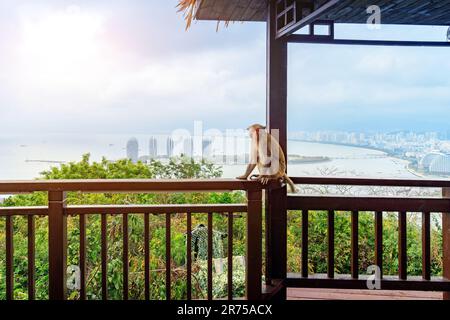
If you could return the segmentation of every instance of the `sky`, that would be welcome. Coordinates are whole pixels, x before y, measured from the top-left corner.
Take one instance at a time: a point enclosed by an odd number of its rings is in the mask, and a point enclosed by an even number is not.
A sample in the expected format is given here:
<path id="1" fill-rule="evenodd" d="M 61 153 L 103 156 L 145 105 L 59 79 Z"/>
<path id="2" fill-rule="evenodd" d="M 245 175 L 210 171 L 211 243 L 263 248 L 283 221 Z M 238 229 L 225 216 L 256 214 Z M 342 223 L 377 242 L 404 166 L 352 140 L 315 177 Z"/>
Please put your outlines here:
<path id="1" fill-rule="evenodd" d="M 197 22 L 186 32 L 182 15 L 176 9 L 177 0 L 0 0 L 0 116 L 2 120 L 0 134 L 72 133 L 95 134 L 147 134 L 171 131 L 182 128 L 192 129 L 195 121 L 202 121 L 204 128 L 233 129 L 244 128 L 255 122 L 265 123 L 265 53 L 265 23 L 235 23 L 217 30 L 215 22 Z M 450 68 L 449 49 L 425 48 L 345 47 L 291 44 L 289 48 L 289 130 L 365 130 L 382 131 L 405 130 L 445 130 L 450 129 Z M 366 26 L 339 26 L 336 30 L 338 37 L 361 37 L 444 41 L 447 28 L 384 27 L 380 30 L 368 30 Z"/>

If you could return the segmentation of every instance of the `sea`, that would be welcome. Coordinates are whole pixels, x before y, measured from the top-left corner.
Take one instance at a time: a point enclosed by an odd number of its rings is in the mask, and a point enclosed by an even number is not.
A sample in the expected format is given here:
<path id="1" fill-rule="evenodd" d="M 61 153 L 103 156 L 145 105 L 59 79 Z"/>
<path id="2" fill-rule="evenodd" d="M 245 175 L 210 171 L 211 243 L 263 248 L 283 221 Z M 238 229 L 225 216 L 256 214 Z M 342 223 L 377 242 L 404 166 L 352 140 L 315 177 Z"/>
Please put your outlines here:
<path id="1" fill-rule="evenodd" d="M 149 135 L 89 135 L 51 134 L 53 135 L 33 135 L 13 136 L 1 135 L 0 140 L 0 180 L 24 180 L 37 178 L 42 171 L 47 170 L 64 162 L 79 161 L 83 154 L 90 153 L 92 160 L 97 161 L 104 157 L 110 160 L 117 160 L 126 157 L 126 144 L 131 137 L 135 137 L 139 143 L 139 153 L 143 155 L 148 153 L 148 147 Z M 362 177 L 391 178 L 422 178 L 422 176 L 408 169 L 408 161 L 392 157 L 381 151 L 351 146 L 295 141 L 288 141 L 288 155 L 315 156 L 327 157 L 330 161 L 313 163 L 291 164 L 287 167 L 290 176 L 313 176 L 330 174 L 349 177 L 357 176 Z M 224 178 L 231 178 L 242 174 L 246 165 L 241 163 L 237 165 L 229 164 L 222 165 Z"/>

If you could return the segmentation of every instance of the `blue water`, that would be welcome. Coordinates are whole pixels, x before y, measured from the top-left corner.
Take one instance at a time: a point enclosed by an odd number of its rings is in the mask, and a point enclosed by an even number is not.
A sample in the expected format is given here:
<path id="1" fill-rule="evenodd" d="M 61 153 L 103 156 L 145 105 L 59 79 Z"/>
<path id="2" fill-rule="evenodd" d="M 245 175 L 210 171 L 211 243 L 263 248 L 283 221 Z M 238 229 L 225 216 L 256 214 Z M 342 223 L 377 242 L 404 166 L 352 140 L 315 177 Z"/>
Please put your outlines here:
<path id="1" fill-rule="evenodd" d="M 113 160 L 124 158 L 126 154 L 125 146 L 130 136 L 118 135 L 43 135 L 41 136 L 0 136 L 0 180 L 16 180 L 36 178 L 41 171 L 48 169 L 56 164 L 46 163 L 25 162 L 28 160 L 76 161 L 81 159 L 81 154 L 90 153 L 93 160 L 100 160 L 103 155 L 108 159 Z M 293 141 L 289 141 L 288 147 L 289 153 L 307 156 L 324 156 L 332 158 L 330 162 L 307 164 L 295 164 L 289 165 L 289 172 L 290 176 L 307 175 L 318 175 L 324 171 L 333 169 L 338 176 L 356 176 L 398 178 L 418 178 L 406 169 L 407 162 L 403 160 L 392 158 L 379 151 L 347 146 L 343 146 Z M 246 165 L 225 165 L 224 170 L 224 177 L 234 177 L 242 173 Z M 140 144 L 140 154 L 147 154 L 148 148 L 148 135 L 136 136 Z"/>

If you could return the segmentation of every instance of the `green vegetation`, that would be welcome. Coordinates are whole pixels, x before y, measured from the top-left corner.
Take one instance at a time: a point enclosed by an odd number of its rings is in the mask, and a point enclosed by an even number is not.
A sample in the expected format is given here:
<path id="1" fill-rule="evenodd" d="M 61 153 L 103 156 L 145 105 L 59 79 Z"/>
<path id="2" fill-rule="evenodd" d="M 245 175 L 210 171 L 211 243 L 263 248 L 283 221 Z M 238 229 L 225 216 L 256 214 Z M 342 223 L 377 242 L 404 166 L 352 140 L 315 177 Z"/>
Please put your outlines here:
<path id="1" fill-rule="evenodd" d="M 43 172 L 39 179 L 135 179 L 148 178 L 168 179 L 191 178 L 214 178 L 222 176 L 221 169 L 208 162 L 199 162 L 181 157 L 172 159 L 166 164 L 155 160 L 149 164 L 139 163 L 135 164 L 128 160 L 91 162 L 88 155 L 84 155 L 81 161 L 62 165 Z M 242 192 L 228 193 L 118 194 L 92 194 L 68 193 L 68 205 L 90 204 L 170 204 L 193 203 L 238 203 L 246 201 Z M 184 214 L 173 214 L 171 221 L 171 254 L 172 298 L 179 299 L 186 298 L 186 218 Z M 129 215 L 129 250 L 130 254 L 129 277 L 130 299 L 143 299 L 144 295 L 144 219 L 142 215 Z M 165 217 L 153 214 L 150 218 L 151 284 L 151 299 L 165 299 Z M 122 299 L 122 216 L 108 216 L 108 286 L 110 299 Z M 89 299 L 101 299 L 100 215 L 90 215 L 87 222 L 87 286 Z M 310 227 L 309 266 L 312 273 L 326 273 L 327 231 L 327 212 L 311 212 L 309 218 Z M 15 299 L 27 299 L 27 226 L 25 218 L 14 217 L 14 241 Z M 36 218 L 36 286 L 38 299 L 48 299 L 48 254 L 47 217 Z M 217 269 L 214 274 L 213 286 L 215 297 L 225 297 L 227 293 L 226 284 L 226 261 L 225 256 L 227 241 L 225 216 L 215 214 L 213 219 L 214 231 L 226 236 L 215 238 L 214 244 Z M 350 212 L 337 212 L 335 221 L 336 273 L 350 273 Z M 242 218 L 236 218 L 233 231 L 235 268 L 234 273 L 234 296 L 244 295 L 244 268 L 241 262 L 245 252 L 245 213 Z M 397 257 L 397 215 L 386 213 L 384 221 L 384 274 L 396 274 L 398 266 Z M 368 266 L 374 263 L 374 236 L 373 213 L 360 213 L 360 273 L 366 273 Z M 300 272 L 301 234 L 301 212 L 293 211 L 288 214 L 288 272 Z M 409 215 L 408 226 L 408 272 L 413 275 L 421 274 L 421 237 L 420 220 L 417 215 Z M 78 217 L 68 217 L 68 265 L 78 265 L 79 247 Z M 193 265 L 193 298 L 206 298 L 206 262 L 198 258 Z M 432 272 L 436 275 L 442 272 L 441 228 L 437 220 L 433 218 L 432 241 Z M 47 204 L 46 193 L 37 192 L 32 194 L 11 196 L 1 206 L 34 206 Z M 5 249 L 4 218 L 0 218 L 0 299 L 5 299 Z M 206 215 L 193 214 L 193 227 L 206 223 Z M 78 299 L 78 290 L 70 290 L 70 299 Z M 221 264 L 224 270 L 219 272 Z"/>

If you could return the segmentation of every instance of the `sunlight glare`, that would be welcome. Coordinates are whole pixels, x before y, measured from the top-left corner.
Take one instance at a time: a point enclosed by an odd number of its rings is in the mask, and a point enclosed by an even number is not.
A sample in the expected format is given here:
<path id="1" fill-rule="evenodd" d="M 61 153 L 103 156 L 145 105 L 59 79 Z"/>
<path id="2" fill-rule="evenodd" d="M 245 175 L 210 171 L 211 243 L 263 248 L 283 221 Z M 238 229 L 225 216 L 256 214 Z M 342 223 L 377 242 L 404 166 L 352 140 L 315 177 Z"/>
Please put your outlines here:
<path id="1" fill-rule="evenodd" d="M 76 6 L 71 6 L 63 11 L 49 13 L 36 19 L 32 19 L 29 17 L 23 21 L 22 30 L 22 43 L 20 47 L 21 56 L 28 67 L 37 72 L 54 73 L 75 71 L 80 68 L 86 70 L 96 65 L 101 56 L 101 47 L 98 39 L 103 31 L 103 19 L 99 16 L 82 12 L 80 8 Z"/>

